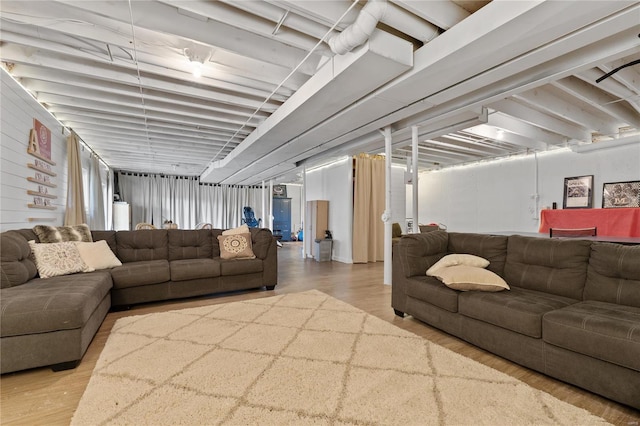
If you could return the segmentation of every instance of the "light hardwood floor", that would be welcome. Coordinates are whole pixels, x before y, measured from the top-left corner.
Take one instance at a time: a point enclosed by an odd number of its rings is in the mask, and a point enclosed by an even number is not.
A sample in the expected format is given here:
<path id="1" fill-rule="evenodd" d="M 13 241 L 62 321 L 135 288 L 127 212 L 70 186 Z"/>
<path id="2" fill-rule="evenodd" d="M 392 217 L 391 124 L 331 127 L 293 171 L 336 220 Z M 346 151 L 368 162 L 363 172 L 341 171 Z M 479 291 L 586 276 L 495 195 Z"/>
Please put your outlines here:
<path id="1" fill-rule="evenodd" d="M 383 285 L 383 263 L 353 265 L 336 262 L 318 262 L 302 259 L 300 243 L 286 243 L 279 250 L 279 283 L 274 291 L 254 291 L 137 306 L 128 311 L 109 313 L 79 366 L 75 369 L 54 373 L 50 369 L 44 368 L 3 375 L 0 379 L 1 395 L 1 425 L 68 425 L 72 417 L 115 320 L 126 316 L 242 300 L 266 297 L 278 294 L 316 289 L 353 305 L 369 313 L 468 357 L 512 376 L 536 388 L 541 389 L 560 399 L 585 409 L 616 425 L 635 426 L 640 425 L 640 412 L 519 366 L 482 350 L 409 317 L 403 319 L 395 316 L 390 305 L 391 287 Z"/>

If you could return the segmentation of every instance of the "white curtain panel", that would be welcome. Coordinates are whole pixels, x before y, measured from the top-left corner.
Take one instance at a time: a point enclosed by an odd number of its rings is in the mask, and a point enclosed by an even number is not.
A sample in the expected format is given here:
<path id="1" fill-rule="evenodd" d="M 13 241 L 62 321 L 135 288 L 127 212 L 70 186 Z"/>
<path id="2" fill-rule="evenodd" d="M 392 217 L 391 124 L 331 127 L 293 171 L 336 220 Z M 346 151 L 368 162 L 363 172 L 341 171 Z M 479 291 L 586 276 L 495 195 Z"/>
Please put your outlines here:
<path id="1" fill-rule="evenodd" d="M 248 206 L 253 208 L 257 219 L 263 218 L 261 207 L 261 187 L 202 184 L 194 177 L 151 175 L 137 173 L 119 172 L 118 178 L 121 200 L 130 203 L 133 225 L 141 222 L 150 223 L 161 229 L 165 220 L 170 220 L 181 229 L 194 229 L 198 223 L 211 223 L 214 228 L 226 229 L 240 226 L 243 218 L 243 207 Z M 264 218 L 261 226 L 267 226 Z"/>
<path id="2" fill-rule="evenodd" d="M 106 221 L 105 194 L 103 189 L 102 172 L 99 160 L 96 156 L 92 155 L 90 160 L 89 177 L 89 211 L 88 224 L 91 230 L 104 230 Z"/>
<path id="3" fill-rule="evenodd" d="M 134 174 L 118 173 L 118 182 L 120 190 L 121 201 L 125 201 L 129 203 L 131 211 L 131 222 L 133 227 L 139 223 L 152 223 L 152 193 L 152 182 L 153 178 L 151 175 L 139 174 Z"/>

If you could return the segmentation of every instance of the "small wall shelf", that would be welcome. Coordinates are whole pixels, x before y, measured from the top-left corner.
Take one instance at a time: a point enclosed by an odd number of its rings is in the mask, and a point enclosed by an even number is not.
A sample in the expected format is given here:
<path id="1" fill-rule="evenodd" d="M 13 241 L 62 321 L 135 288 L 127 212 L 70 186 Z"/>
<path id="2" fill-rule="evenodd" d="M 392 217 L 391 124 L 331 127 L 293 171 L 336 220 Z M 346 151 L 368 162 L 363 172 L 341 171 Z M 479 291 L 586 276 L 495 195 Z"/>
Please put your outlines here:
<path id="1" fill-rule="evenodd" d="M 26 179 L 31 182 L 43 185 L 50 187 L 55 188 L 58 186 L 49 182 L 45 182 L 31 177 L 27 177 Z"/>
<path id="2" fill-rule="evenodd" d="M 43 209 L 50 210 L 54 210 L 58 208 L 54 206 L 48 206 L 32 204 L 31 203 L 26 205 L 30 208 Z"/>
<path id="3" fill-rule="evenodd" d="M 43 168 L 39 167 L 34 164 L 29 163 L 26 165 L 30 168 L 38 171 L 44 173 L 53 177 L 57 176 L 57 174 L 48 169 Z"/>
<path id="4" fill-rule="evenodd" d="M 48 194 L 30 190 L 27 190 L 27 193 L 30 195 L 48 198 L 53 199 L 57 199 L 58 197 L 54 195 Z"/>
<path id="5" fill-rule="evenodd" d="M 29 217 L 28 220 L 30 222 L 52 222 L 56 220 L 56 218 L 39 218 Z"/>

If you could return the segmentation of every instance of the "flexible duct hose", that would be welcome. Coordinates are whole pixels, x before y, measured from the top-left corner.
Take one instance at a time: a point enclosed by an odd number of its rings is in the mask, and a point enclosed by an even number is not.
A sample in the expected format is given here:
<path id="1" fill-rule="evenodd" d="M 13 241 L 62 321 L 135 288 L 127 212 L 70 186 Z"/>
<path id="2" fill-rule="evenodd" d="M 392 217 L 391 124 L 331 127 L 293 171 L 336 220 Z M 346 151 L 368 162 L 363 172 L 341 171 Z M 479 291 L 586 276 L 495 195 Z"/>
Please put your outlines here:
<path id="1" fill-rule="evenodd" d="M 334 53 L 340 55 L 347 53 L 367 41 L 375 29 L 377 24 L 384 15 L 387 8 L 387 0 L 369 0 L 358 16 L 353 24 L 352 24 L 339 34 L 328 40 L 328 43 Z"/>

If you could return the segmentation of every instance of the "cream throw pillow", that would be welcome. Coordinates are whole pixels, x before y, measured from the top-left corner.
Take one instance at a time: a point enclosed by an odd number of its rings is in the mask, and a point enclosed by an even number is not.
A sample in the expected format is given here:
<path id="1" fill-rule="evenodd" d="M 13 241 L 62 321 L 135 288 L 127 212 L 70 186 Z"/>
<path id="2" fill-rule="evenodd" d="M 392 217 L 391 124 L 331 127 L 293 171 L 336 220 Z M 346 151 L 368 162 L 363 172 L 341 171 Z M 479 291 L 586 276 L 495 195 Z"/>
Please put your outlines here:
<path id="1" fill-rule="evenodd" d="M 226 230 L 222 232 L 222 235 L 227 235 L 244 234 L 251 233 L 247 224 L 244 224 L 239 227 Z"/>
<path id="2" fill-rule="evenodd" d="M 36 243 L 32 239 L 29 243 L 36 266 L 41 278 L 48 278 L 56 276 L 71 274 L 79 272 L 90 272 L 95 270 L 84 263 L 74 242 L 46 243 Z"/>
<path id="3" fill-rule="evenodd" d="M 223 259 L 254 259 L 255 257 L 252 248 L 251 234 L 245 234 L 219 235 L 218 238 L 220 249 L 220 257 Z"/>
<path id="4" fill-rule="evenodd" d="M 486 268 L 490 263 L 488 260 L 481 257 L 469 254 L 451 254 L 445 256 L 429 268 L 425 273 L 429 276 L 436 276 L 435 273 L 440 268 L 458 265 L 464 265 L 482 268 Z"/>
<path id="5" fill-rule="evenodd" d="M 467 291 L 472 290 L 494 292 L 511 289 L 508 285 L 501 277 L 494 273 L 483 268 L 465 265 L 456 265 L 442 268 L 436 271 L 436 277 L 442 281 L 448 287 L 456 290 Z"/>
<path id="6" fill-rule="evenodd" d="M 117 258 L 105 240 L 100 240 L 92 243 L 86 242 L 75 242 L 76 245 L 82 259 L 87 265 L 95 270 L 99 270 L 111 268 L 122 265 L 121 261 Z"/>

